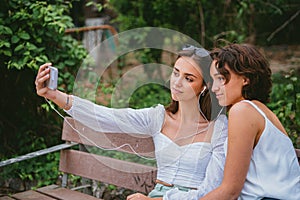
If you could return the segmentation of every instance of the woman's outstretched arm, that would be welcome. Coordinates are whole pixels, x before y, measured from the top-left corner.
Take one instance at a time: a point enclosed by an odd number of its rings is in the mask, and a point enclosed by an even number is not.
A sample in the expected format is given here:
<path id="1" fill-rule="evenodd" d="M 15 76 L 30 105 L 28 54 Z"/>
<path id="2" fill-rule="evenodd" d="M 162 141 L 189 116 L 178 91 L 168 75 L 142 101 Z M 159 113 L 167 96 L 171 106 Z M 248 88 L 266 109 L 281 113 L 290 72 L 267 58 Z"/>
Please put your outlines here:
<path id="1" fill-rule="evenodd" d="M 49 74 L 51 63 L 46 63 L 40 67 L 35 81 L 37 94 L 50 100 L 66 111 L 70 115 L 75 119 L 89 127 L 97 131 L 115 133 L 130 133 L 152 135 L 159 132 L 163 122 L 165 110 L 162 104 L 155 107 L 140 109 L 133 109 L 129 108 L 117 109 L 105 107 L 79 97 L 70 95 L 57 90 L 52 90 L 45 86 L 45 81 L 49 79 Z"/>

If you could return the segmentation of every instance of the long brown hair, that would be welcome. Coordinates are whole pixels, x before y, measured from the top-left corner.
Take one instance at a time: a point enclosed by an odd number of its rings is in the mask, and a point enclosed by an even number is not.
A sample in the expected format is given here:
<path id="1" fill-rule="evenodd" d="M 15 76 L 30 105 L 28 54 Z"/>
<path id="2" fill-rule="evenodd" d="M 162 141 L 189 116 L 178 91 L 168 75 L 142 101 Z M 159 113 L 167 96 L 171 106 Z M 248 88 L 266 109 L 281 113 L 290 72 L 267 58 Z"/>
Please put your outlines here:
<path id="1" fill-rule="evenodd" d="M 210 66 L 212 62 L 212 60 L 208 51 L 203 48 L 196 47 L 192 46 L 187 46 L 182 49 L 182 50 L 178 52 L 178 57 L 177 59 L 181 57 L 189 57 L 193 59 L 198 65 L 201 70 L 203 78 L 203 86 L 207 86 L 204 92 L 200 94 L 199 99 L 199 110 L 201 114 L 203 114 L 206 119 L 210 121 L 214 119 L 219 113 L 221 109 L 215 97 L 212 93 L 210 89 L 212 80 L 210 76 Z M 179 107 L 179 103 L 173 99 L 172 99 L 170 104 L 166 107 L 166 111 L 168 111 L 174 114 L 178 112 Z"/>

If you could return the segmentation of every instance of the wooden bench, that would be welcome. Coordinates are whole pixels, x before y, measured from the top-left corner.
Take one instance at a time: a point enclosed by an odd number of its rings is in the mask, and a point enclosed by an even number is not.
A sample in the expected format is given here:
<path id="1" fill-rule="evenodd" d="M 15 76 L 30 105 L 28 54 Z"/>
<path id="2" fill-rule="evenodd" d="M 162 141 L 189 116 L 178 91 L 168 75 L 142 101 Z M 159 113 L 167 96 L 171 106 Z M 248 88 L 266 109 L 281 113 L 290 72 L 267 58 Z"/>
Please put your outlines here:
<path id="1" fill-rule="evenodd" d="M 52 185 L 40 188 L 36 190 L 31 190 L 19 193 L 9 196 L 0 197 L 0 200 L 9 200 L 13 199 L 22 200 L 31 200 L 35 199 L 42 200 L 94 200 L 98 198 L 92 196 L 69 188 L 67 184 L 68 174 L 77 175 L 86 178 L 126 188 L 138 192 L 147 193 L 152 190 L 155 184 L 156 174 L 156 168 L 149 166 L 98 155 L 88 151 L 89 147 L 99 147 L 109 149 L 119 147 L 125 144 L 130 144 L 131 147 L 142 156 L 150 157 L 154 157 L 154 145 L 151 137 L 140 138 L 142 136 L 137 136 L 125 134 L 99 133 L 85 126 L 71 118 L 67 117 L 64 122 L 62 134 L 62 139 L 68 143 L 72 142 L 80 145 L 80 150 L 68 149 L 61 150 L 60 159 L 59 170 L 64 172 L 62 183 L 62 185 Z M 130 153 L 134 152 L 127 146 L 115 150 L 118 151 Z M 300 165 L 300 149 L 296 149 L 296 153 Z M 80 134 L 73 130 L 71 126 L 72 126 L 81 133 Z"/>
<path id="2" fill-rule="evenodd" d="M 145 193 L 145 194 L 152 190 L 155 184 L 156 174 L 156 167 L 136 163 L 112 158 L 99 155 L 89 152 L 90 147 L 99 147 L 109 149 L 119 147 L 125 144 L 129 144 L 134 150 L 136 152 L 143 156 L 150 157 L 148 158 L 154 157 L 154 145 L 151 137 L 146 137 L 124 134 L 103 133 L 97 132 L 68 117 L 67 117 L 64 122 L 62 134 L 62 140 L 68 142 L 73 142 L 81 145 L 80 150 L 70 149 L 61 150 L 60 157 L 59 170 L 65 173 L 64 174 L 62 182 L 62 186 L 52 185 L 40 188 L 36 190 L 31 190 L 15 194 L 10 197 L 0 197 L 1 200 L 8 199 L 30 200 L 33 199 L 46 200 L 50 199 L 87 200 L 94 200 L 98 198 L 68 188 L 67 182 L 67 174 L 71 174 L 125 188 L 135 191 Z M 128 145 L 116 150 L 121 152 L 134 153 Z M 80 136 L 70 125 L 80 132 Z"/>

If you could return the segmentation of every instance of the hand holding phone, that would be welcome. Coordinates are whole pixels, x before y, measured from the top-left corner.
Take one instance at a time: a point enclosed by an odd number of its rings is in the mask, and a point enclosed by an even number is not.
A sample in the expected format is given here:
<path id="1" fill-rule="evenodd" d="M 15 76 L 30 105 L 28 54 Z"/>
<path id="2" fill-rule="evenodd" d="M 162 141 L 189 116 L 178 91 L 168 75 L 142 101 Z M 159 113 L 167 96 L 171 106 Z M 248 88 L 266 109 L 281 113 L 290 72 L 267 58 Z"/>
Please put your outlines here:
<path id="1" fill-rule="evenodd" d="M 58 73 L 58 69 L 52 66 L 49 66 L 50 70 L 50 74 L 49 72 L 50 77 L 49 78 L 45 83 L 48 88 L 52 90 L 56 90 L 57 88 Z"/>

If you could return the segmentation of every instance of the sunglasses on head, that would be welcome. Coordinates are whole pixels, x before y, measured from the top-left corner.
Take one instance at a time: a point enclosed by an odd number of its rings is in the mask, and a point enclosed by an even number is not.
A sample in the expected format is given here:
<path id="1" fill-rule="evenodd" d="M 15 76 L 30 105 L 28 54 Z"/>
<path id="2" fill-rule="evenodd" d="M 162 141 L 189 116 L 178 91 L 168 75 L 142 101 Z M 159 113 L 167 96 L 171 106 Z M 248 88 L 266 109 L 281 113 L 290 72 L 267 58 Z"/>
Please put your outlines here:
<path id="1" fill-rule="evenodd" d="M 192 45 L 185 45 L 182 49 L 182 50 L 193 51 L 194 51 L 194 54 L 200 57 L 204 57 L 209 56 L 209 52 L 203 48 L 196 47 Z"/>

